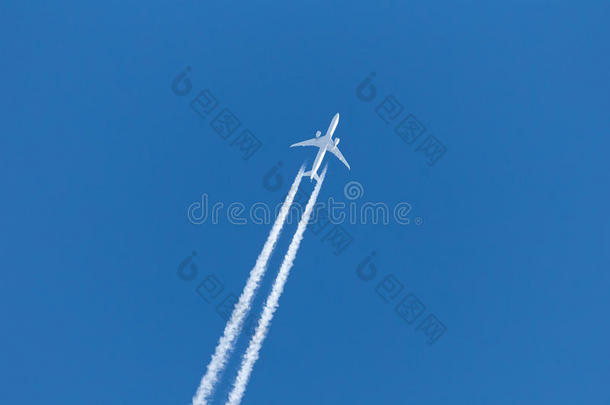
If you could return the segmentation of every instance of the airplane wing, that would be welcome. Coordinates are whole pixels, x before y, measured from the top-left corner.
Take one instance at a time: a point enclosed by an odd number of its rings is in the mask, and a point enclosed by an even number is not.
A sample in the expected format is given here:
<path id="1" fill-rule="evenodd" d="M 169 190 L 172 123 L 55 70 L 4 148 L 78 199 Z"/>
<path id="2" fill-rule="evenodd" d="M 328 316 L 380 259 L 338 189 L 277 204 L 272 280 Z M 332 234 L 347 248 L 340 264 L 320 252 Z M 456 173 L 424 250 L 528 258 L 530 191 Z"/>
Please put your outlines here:
<path id="1" fill-rule="evenodd" d="M 293 144 L 289 147 L 302 146 L 314 146 L 319 147 L 323 146 L 324 142 L 324 141 L 320 140 L 323 138 L 314 138 L 307 140 Z"/>
<path id="2" fill-rule="evenodd" d="M 343 164 L 347 166 L 348 170 L 351 170 L 350 166 L 338 148 L 338 147 L 335 146 L 334 148 L 328 150 L 330 152 L 336 156 Z"/>

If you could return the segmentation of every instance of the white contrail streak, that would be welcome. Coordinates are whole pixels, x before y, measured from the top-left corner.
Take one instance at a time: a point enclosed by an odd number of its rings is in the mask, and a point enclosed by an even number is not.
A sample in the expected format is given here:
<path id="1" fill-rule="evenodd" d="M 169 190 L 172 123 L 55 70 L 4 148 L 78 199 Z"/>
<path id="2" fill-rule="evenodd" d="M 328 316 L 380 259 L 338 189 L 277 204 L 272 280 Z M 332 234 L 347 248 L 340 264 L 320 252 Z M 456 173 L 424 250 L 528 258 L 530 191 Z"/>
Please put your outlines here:
<path id="1" fill-rule="evenodd" d="M 255 332 L 251 339 L 246 352 L 243 357 L 240 369 L 234 383 L 233 388 L 225 405 L 239 405 L 245 391 L 254 364 L 258 358 L 260 349 L 268 331 L 268 328 L 278 306 L 279 299 L 281 295 L 288 277 L 299 247 L 301 241 L 326 173 L 326 167 L 325 167 L 309 199 L 302 217 L 284 258 L 277 276 L 273 285 L 272 290 L 267 299 Z"/>
<path id="2" fill-rule="evenodd" d="M 304 167 L 301 167 L 292 185 L 276 219 L 261 252 L 258 257 L 255 265 L 252 269 L 246 284 L 237 303 L 234 308 L 230 318 L 225 327 L 224 332 L 217 345 L 195 395 L 192 401 L 192 405 L 205 405 L 214 389 L 220 374 L 226 365 L 227 359 L 234 347 L 237 337 L 241 330 L 244 319 L 250 309 L 253 297 L 266 270 L 268 260 L 275 246 L 292 204 L 303 175 Z"/>

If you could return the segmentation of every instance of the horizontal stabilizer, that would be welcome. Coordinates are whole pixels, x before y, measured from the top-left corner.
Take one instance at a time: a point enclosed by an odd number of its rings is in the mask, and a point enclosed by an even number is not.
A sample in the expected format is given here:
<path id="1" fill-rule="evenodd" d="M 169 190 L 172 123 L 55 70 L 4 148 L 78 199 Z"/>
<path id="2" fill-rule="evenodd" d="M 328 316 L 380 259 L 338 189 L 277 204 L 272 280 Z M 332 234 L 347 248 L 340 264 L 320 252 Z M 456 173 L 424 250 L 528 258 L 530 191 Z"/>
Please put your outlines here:
<path id="1" fill-rule="evenodd" d="M 318 181 L 320 180 L 319 176 L 315 172 L 312 177 L 312 171 L 308 171 L 304 173 L 303 174 L 304 177 L 309 177 Z"/>

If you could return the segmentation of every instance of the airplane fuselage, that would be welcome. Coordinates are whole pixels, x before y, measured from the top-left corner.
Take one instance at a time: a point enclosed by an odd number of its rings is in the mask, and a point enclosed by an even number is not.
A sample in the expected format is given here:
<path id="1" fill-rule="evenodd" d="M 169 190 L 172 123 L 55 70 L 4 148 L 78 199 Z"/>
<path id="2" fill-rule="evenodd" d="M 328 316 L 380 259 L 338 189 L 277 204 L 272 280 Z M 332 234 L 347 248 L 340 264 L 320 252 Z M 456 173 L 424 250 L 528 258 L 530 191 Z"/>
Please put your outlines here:
<path id="1" fill-rule="evenodd" d="M 337 112 L 333 118 L 325 135 L 325 138 L 327 135 L 329 139 L 329 141 L 332 136 L 338 124 L 339 119 L 339 115 Z"/>
<path id="2" fill-rule="evenodd" d="M 327 142 L 324 146 L 320 148 L 317 154 L 311 169 L 310 173 L 310 178 L 312 181 L 317 174 L 317 171 L 321 165 L 322 162 L 329 145 L 332 141 L 331 140 L 333 134 L 338 124 L 339 118 L 338 112 L 333 118 L 328 128 L 326 133 L 323 138 L 326 138 Z"/>
<path id="3" fill-rule="evenodd" d="M 326 144 L 325 146 L 321 147 L 318 152 L 312 166 L 310 178 L 312 181 L 314 177 L 317 173 L 317 171 L 321 165 L 328 147 Z"/>

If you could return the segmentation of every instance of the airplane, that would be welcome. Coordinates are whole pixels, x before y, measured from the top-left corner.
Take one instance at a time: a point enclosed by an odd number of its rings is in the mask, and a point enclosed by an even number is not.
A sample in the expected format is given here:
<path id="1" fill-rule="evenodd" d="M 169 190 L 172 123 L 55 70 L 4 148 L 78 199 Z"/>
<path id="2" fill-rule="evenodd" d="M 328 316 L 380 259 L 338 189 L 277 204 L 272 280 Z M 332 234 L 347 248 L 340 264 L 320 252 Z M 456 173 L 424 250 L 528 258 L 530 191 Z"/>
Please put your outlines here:
<path id="1" fill-rule="evenodd" d="M 289 147 L 302 146 L 315 146 L 319 148 L 311 170 L 304 173 L 304 176 L 310 176 L 310 180 L 316 179 L 316 181 L 320 181 L 317 172 L 327 151 L 331 152 L 333 154 L 350 170 L 350 166 L 340 151 L 337 146 L 341 140 L 338 137 L 333 141 L 331 138 L 338 124 L 339 118 L 339 113 L 334 115 L 334 116 L 325 135 L 321 137 L 321 132 L 316 130 L 315 138 L 296 143 Z"/>

